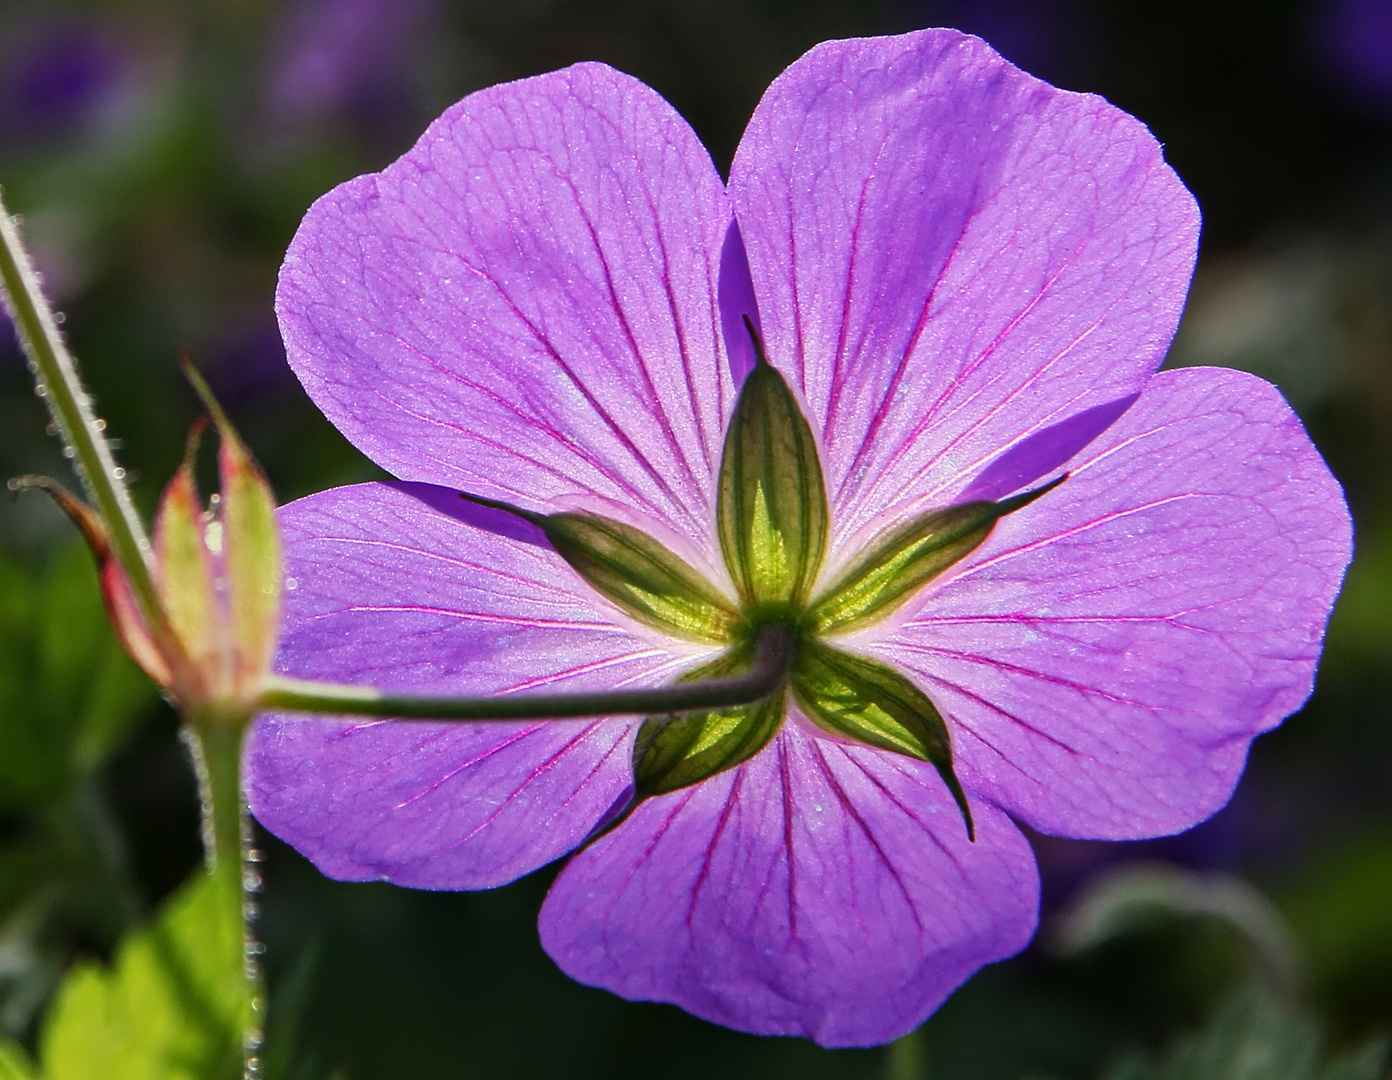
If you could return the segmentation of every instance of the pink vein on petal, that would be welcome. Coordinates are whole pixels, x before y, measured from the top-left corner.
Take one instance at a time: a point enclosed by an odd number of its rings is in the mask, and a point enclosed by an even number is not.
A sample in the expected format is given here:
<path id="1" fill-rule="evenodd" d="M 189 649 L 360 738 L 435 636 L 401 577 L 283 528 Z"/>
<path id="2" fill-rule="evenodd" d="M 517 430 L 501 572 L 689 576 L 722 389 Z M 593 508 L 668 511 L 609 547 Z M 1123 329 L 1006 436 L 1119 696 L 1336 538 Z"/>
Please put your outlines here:
<path id="1" fill-rule="evenodd" d="M 1131 705 L 1148 711 L 1157 707 L 1152 704 L 1118 695 L 1065 678 L 996 659 L 938 646 L 900 641 L 895 644 L 899 648 L 922 655 L 933 655 L 958 659 L 979 666 L 1010 672 L 1092 696 L 1118 704 Z M 1181 708 L 1179 712 L 1193 712 Z"/>
<path id="2" fill-rule="evenodd" d="M 702 889 L 709 875 L 711 862 L 729 821 L 734 812 L 738 802 L 746 774 L 744 769 L 738 769 L 735 773 L 729 794 L 718 818 L 713 832 L 702 853 L 701 865 L 691 891 L 691 899 L 684 919 L 689 928 L 692 924 Z"/>
<path id="3" fill-rule="evenodd" d="M 662 823 L 653 830 L 653 834 L 640 855 L 635 859 L 624 875 L 622 885 L 613 891 L 609 914 L 612 914 L 612 905 L 620 900 L 633 878 L 648 861 L 661 841 L 665 837 L 673 822 L 687 806 L 698 791 L 698 786 L 693 786 L 681 792 L 668 810 Z"/>
<path id="4" fill-rule="evenodd" d="M 605 669 L 635 660 L 667 655 L 663 649 L 653 648 L 633 652 L 615 657 L 602 659 L 547 675 L 543 675 L 496 691 L 501 695 L 559 682 L 564 679 Z M 619 680 L 613 684 L 615 688 L 627 685 L 640 679 L 647 679 L 663 672 L 682 665 L 687 658 L 675 657 L 665 663 Z"/>
<path id="5" fill-rule="evenodd" d="M 512 800 L 516 798 L 528 787 L 539 779 L 598 727 L 598 723 L 589 725 L 543 762 L 531 768 L 526 778 L 480 822 L 471 830 L 448 845 L 444 850 L 458 848 L 488 827 L 507 810 Z M 578 787 L 582 787 L 597 774 L 609 758 L 612 751 L 607 753 L 592 767 Z M 567 805 L 574 797 L 573 793 L 562 805 Z M 441 784 L 455 774 L 451 774 L 440 781 Z"/>
<path id="6" fill-rule="evenodd" d="M 1013 713 L 995 704 L 957 682 L 936 673 L 932 674 L 924 673 L 925 679 L 949 687 L 987 709 L 1017 724 L 1021 727 L 1073 756 L 1092 759 L 1092 755 L 1071 746 L 1057 738 L 1035 727 Z M 958 717 L 952 716 L 947 718 L 967 729 L 979 740 L 989 746 L 1004 758 L 1006 756 L 991 741 L 984 738 L 967 722 Z"/>
<path id="7" fill-rule="evenodd" d="M 889 858 L 878 840 L 834 774 L 825 758 L 820 740 L 812 739 L 812 745 L 819 770 L 865 838 L 898 887 L 919 931 L 923 931 L 923 925 L 911 895 L 894 863 Z M 853 878 L 851 883 L 853 891 L 855 883 Z"/>
<path id="8" fill-rule="evenodd" d="M 458 611 L 423 605 L 403 605 L 354 605 L 305 617 L 302 621 L 306 623 L 329 617 L 351 613 L 370 612 L 376 613 L 401 612 L 441 615 L 462 620 L 542 628 L 579 629 L 599 631 L 609 633 L 628 633 L 621 627 L 607 622 L 590 622 L 505 615 L 489 612 Z"/>
<path id="9" fill-rule="evenodd" d="M 614 283 L 612 271 L 589 213 L 581 204 L 577 194 L 576 205 L 593 245 L 613 307 L 646 389 L 648 401 L 670 448 L 682 463 L 684 477 L 696 478 L 683 447 L 672 429 L 671 421 L 652 382 L 651 374 L 635 339 L 629 319 Z M 639 462 L 669 498 L 683 509 L 693 527 L 699 527 L 692 508 L 668 486 L 665 479 L 641 451 L 624 436 L 606 412 L 601 411 L 602 418 L 612 425 Z M 695 398 L 690 396 L 694 416 L 699 412 Z M 574 191 L 573 185 L 568 177 L 563 182 Z M 585 388 L 576 386 L 584 393 L 589 394 Z M 677 321 L 679 342 L 680 338 L 679 321 Z M 557 355 L 557 362 L 564 364 Z M 685 353 L 682 361 L 685 368 Z M 571 375 L 569 368 L 564 369 Z"/>
<path id="10" fill-rule="evenodd" d="M 1116 511 L 1058 533 L 1003 552 L 967 567 L 951 576 L 953 582 L 961 581 L 983 570 L 1020 555 L 1044 548 L 1052 544 L 1117 520 L 1171 503 L 1196 498 L 1210 497 L 1200 493 L 1180 493 L 1124 510 Z M 944 575 L 939 581 L 945 582 L 949 575 Z"/>
<path id="11" fill-rule="evenodd" d="M 787 857 L 788 879 L 788 909 L 790 937 L 796 941 L 800 940 L 797 917 L 797 871 L 793 832 L 794 815 L 791 771 L 784 742 L 779 740 L 777 747 L 781 788 L 784 844 Z"/>
<path id="12" fill-rule="evenodd" d="M 433 781 L 424 789 L 392 807 L 397 810 L 401 809 L 434 791 L 461 772 L 491 757 L 543 729 L 544 725 L 534 724 L 508 736 L 458 765 Z"/>

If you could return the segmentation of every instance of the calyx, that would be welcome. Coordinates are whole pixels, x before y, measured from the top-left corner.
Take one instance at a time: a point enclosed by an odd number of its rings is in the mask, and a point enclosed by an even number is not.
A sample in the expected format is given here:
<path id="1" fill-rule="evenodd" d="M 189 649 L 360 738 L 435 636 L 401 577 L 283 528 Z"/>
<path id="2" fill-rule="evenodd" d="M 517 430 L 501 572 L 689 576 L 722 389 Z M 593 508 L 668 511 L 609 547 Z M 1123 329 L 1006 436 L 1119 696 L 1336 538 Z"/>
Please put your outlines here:
<path id="1" fill-rule="evenodd" d="M 811 723 L 840 738 L 909 756 L 934 765 L 961 811 L 970 837 L 975 835 L 968 800 L 954 770 L 949 726 L 920 687 L 888 665 L 836 646 L 824 639 L 860 630 L 888 615 L 983 542 L 1000 519 L 1049 492 L 1067 477 L 1000 502 L 976 501 L 929 511 L 879 534 L 831 583 L 816 591 L 829 533 L 829 510 L 815 437 L 785 379 L 769 363 L 751 325 L 757 361 L 741 388 L 726 436 L 718 479 L 716 526 L 719 545 L 737 596 L 732 600 L 665 545 L 632 525 L 589 512 L 538 514 L 472 495 L 464 498 L 518 514 L 540 528 L 560 556 L 601 595 L 639 622 L 681 639 L 725 647 L 715 658 L 679 677 L 679 684 L 738 675 L 751 669 L 753 642 L 763 627 L 784 625 L 794 642 L 787 684 L 753 704 L 650 716 L 641 727 L 633 751 L 636 794 L 641 799 L 689 786 L 749 759 L 775 736 L 785 716 L 789 695 Z"/>

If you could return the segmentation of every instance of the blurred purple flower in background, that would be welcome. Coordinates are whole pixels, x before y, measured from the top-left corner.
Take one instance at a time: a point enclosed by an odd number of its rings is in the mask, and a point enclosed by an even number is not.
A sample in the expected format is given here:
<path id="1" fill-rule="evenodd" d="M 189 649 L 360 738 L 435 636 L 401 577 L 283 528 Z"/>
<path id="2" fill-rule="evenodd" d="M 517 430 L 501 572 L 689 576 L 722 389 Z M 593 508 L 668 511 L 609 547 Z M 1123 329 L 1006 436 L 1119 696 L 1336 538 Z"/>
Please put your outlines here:
<path id="1" fill-rule="evenodd" d="M 54 14 L 36 17 L 18 13 L 0 21 L 0 154 L 11 171 L 30 159 L 63 154 L 114 132 L 128 119 L 142 79 L 140 52 L 124 29 L 92 19 Z M 83 255 L 85 223 L 64 207 L 61 193 L 53 206 L 41 205 L 28 215 L 27 230 L 33 256 L 45 279 L 45 289 L 52 301 L 62 304 L 82 287 L 88 272 Z M 7 313 L 0 310 L 0 367 L 18 363 L 21 352 Z M 62 191 L 62 182 L 52 185 Z"/>
<path id="2" fill-rule="evenodd" d="M 377 132 L 402 120 L 420 57 L 421 38 L 438 0 L 298 0 L 284 9 L 268 73 L 267 99 L 276 121 L 292 125 L 334 116 Z"/>
<path id="3" fill-rule="evenodd" d="M 1320 0 L 1312 8 L 1323 66 L 1333 81 L 1363 105 L 1384 112 L 1392 111 L 1392 4 L 1385 0 Z"/>
<path id="4" fill-rule="evenodd" d="M 276 326 L 268 316 L 259 314 L 244 318 L 223 335 L 210 350 L 205 362 L 207 377 L 222 402 L 239 404 L 262 400 L 285 391 L 294 382 L 285 363 L 285 350 Z"/>
<path id="5" fill-rule="evenodd" d="M 584 582 L 529 523 L 461 501 L 461 489 L 544 514 L 578 507 L 653 534 L 728 591 L 713 521 L 722 445 L 751 352 L 742 317 L 760 328 L 769 359 L 791 385 L 818 441 L 832 516 L 824 582 L 835 578 L 874 536 L 931 508 L 1005 496 L 1063 470 L 1065 483 L 1012 516 L 896 614 L 839 642 L 909 675 L 943 712 L 978 832 L 970 843 L 946 786 L 931 764 L 827 735 L 792 705 L 778 733 L 756 756 L 693 786 L 653 797 L 568 862 L 541 911 L 542 944 L 569 975 L 633 999 L 666 1001 L 747 1032 L 805 1035 L 829 1046 L 882 1043 L 914 1027 L 978 967 L 1023 948 L 1037 922 L 1038 882 L 1029 846 L 1011 818 L 1053 836 L 1123 839 L 1177 833 L 1228 801 L 1254 736 L 1276 725 L 1308 696 L 1325 622 L 1350 552 L 1350 523 L 1340 490 L 1277 390 L 1256 377 L 1212 367 L 1156 374 L 1181 312 L 1197 245 L 1198 211 L 1145 127 L 1099 98 L 1057 91 L 952 30 L 821 44 L 774 81 L 752 118 L 724 186 L 689 126 L 647 86 L 598 64 L 483 90 L 450 109 L 397 164 L 334 189 L 310 210 L 286 257 L 277 304 L 290 361 L 316 404 L 363 452 L 404 481 L 329 490 L 283 509 L 288 581 L 281 671 L 427 693 L 581 690 L 663 682 L 712 654 L 633 621 Z M 632 789 L 635 718 L 476 726 L 270 719 L 260 721 L 247 750 L 249 800 L 259 820 L 334 877 L 441 889 L 496 887 L 574 850 Z"/>
<path id="6" fill-rule="evenodd" d="M 41 22 L 12 31 L 12 37 L 0 53 L 0 144 L 59 140 L 76 134 L 96 123 L 118 89 L 126 72 L 125 55 L 111 32 L 93 23 L 66 20 Z"/>

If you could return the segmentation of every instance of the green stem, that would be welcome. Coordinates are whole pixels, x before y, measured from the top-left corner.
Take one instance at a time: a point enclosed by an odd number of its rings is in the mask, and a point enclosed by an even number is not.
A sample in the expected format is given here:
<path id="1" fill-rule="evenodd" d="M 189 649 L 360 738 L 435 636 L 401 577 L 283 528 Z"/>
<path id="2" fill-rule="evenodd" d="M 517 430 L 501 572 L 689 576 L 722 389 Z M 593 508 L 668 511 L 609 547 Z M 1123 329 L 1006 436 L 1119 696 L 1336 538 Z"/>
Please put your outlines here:
<path id="1" fill-rule="evenodd" d="M 334 714 L 390 717 L 398 719 L 496 721 L 635 714 L 658 714 L 722 708 L 754 703 L 779 690 L 785 684 L 793 659 L 794 631 L 785 625 L 773 624 L 761 628 L 756 635 L 752 669 L 743 675 L 637 690 L 545 695 L 500 695 L 478 698 L 458 698 L 387 694 L 372 688 L 332 684 L 274 676 L 268 677 L 257 708 Z"/>
<path id="2" fill-rule="evenodd" d="M 124 482 L 124 472 L 116 464 L 101 422 L 93 414 L 90 396 L 83 390 L 74 361 L 65 344 L 52 311 L 41 291 L 39 279 L 22 244 L 16 224 L 0 200 L 0 291 L 34 375 L 36 392 L 43 397 L 67 449 L 71 452 L 77 473 L 106 524 L 114 550 L 146 618 L 155 626 L 160 610 L 150 569 L 152 549 Z"/>
<path id="3" fill-rule="evenodd" d="M 927 1074 L 923 1030 L 922 1026 L 905 1034 L 886 1047 L 886 1080 L 924 1080 Z"/>
<path id="4" fill-rule="evenodd" d="M 241 737 L 251 716 L 230 716 L 214 710 L 192 712 L 185 733 L 200 786 L 206 867 L 240 930 L 240 947 L 235 957 L 236 970 L 227 973 L 242 989 L 241 1027 L 239 1034 L 244 1078 L 259 1075 L 258 1054 L 264 1038 L 265 1001 L 264 982 L 253 926 L 257 912 L 256 894 L 260 888 L 258 857 L 252 849 L 250 819 L 242 794 L 240 771 Z"/>
<path id="5" fill-rule="evenodd" d="M 245 822 L 239 783 L 240 725 L 224 723 L 219 715 L 198 711 L 188 716 L 191 725 L 186 734 L 198 778 L 202 803 L 202 825 L 206 868 L 211 875 L 240 876 Z"/>

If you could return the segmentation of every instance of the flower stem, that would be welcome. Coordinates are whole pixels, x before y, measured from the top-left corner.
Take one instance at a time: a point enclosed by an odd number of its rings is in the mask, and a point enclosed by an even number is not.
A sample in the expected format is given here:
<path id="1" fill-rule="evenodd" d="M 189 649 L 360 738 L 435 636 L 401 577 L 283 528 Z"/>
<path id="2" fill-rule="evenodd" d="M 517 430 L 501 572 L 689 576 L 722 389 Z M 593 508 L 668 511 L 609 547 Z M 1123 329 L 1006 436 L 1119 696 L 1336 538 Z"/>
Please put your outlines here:
<path id="1" fill-rule="evenodd" d="M 239 988 L 241 1003 L 240 1049 L 245 1080 L 259 1076 L 259 1051 L 263 1042 L 265 1010 L 264 980 L 253 928 L 257 910 L 256 893 L 261 889 L 257 857 L 251 846 L 250 818 L 241 792 L 240 767 L 242 733 L 250 716 L 228 716 L 213 710 L 192 713 L 184 733 L 200 784 L 206 869 L 213 879 L 229 926 L 237 927 L 238 947 L 227 954 L 229 965 L 225 978 Z"/>
<path id="2" fill-rule="evenodd" d="M 886 1047 L 886 1080 L 925 1080 L 928 1074 L 924 1044 L 923 1029 L 920 1027 L 910 1031 Z"/>
<path id="3" fill-rule="evenodd" d="M 258 708 L 346 715 L 361 715 L 424 720 L 498 721 L 635 714 L 657 714 L 722 708 L 754 703 L 776 692 L 785 684 L 794 656 L 794 631 L 786 625 L 773 624 L 762 627 L 755 636 L 753 664 L 747 674 L 637 690 L 537 695 L 500 695 L 478 698 L 461 698 L 387 694 L 372 688 L 317 682 L 278 676 L 268 677 Z"/>
<path id="4" fill-rule="evenodd" d="M 90 396 L 83 390 L 74 360 L 65 345 L 55 315 L 41 292 L 39 279 L 22 244 L 16 224 L 0 200 L 0 291 L 34 375 L 36 393 L 44 399 L 80 478 L 106 524 L 114 550 L 146 618 L 154 625 L 161 618 L 150 568 L 151 546 L 102 429 L 104 425 L 93 414 Z"/>

